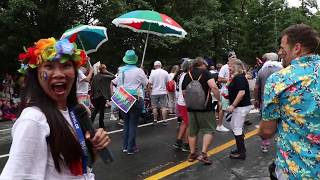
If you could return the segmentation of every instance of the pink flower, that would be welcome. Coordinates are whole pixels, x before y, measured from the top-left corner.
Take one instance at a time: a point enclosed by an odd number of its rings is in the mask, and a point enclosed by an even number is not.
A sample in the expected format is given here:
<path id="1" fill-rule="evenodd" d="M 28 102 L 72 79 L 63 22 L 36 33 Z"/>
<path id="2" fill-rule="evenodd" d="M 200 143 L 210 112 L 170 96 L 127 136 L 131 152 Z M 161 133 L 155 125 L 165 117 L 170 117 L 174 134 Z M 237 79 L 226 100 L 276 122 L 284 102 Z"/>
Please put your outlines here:
<path id="1" fill-rule="evenodd" d="M 307 139 L 311 141 L 311 143 L 316 144 L 318 144 L 319 146 L 320 142 L 320 135 L 308 134 L 307 137 Z"/>
<path id="2" fill-rule="evenodd" d="M 279 148 L 281 155 L 285 158 L 283 159 L 288 159 L 289 155 L 288 156 L 288 152 L 284 151 L 280 148 L 280 150 Z"/>
<path id="3" fill-rule="evenodd" d="M 293 85 L 289 86 L 290 87 L 286 90 L 291 93 L 292 93 L 296 91 L 298 89 L 294 86 Z"/>

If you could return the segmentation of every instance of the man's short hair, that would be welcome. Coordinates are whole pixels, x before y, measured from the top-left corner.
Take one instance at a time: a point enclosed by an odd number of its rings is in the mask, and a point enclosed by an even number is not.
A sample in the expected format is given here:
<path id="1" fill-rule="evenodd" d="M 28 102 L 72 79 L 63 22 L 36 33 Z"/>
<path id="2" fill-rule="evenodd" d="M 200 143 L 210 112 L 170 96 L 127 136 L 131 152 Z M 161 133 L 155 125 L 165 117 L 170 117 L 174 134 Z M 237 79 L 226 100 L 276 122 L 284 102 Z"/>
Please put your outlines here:
<path id="1" fill-rule="evenodd" d="M 207 64 L 203 58 L 201 57 L 197 57 L 193 60 L 192 65 L 192 67 L 199 67 L 203 65 L 206 65 Z"/>
<path id="2" fill-rule="evenodd" d="M 315 53 L 317 50 L 318 49 L 320 40 L 318 32 L 309 26 L 304 24 L 295 24 L 297 25 L 292 25 L 285 29 L 281 32 L 281 37 L 286 36 L 286 34 L 288 38 L 287 39 L 288 43 L 291 47 L 295 45 L 294 44 L 298 43 L 302 44 L 302 46 L 313 53 Z"/>

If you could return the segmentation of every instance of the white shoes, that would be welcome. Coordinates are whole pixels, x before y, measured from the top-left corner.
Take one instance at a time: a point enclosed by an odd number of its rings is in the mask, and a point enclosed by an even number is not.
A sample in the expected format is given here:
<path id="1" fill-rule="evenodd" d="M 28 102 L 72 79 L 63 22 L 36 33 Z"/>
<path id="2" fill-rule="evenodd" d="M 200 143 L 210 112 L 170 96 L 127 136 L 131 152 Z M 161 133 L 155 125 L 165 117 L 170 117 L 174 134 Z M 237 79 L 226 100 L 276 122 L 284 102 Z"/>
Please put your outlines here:
<path id="1" fill-rule="evenodd" d="M 118 119 L 113 115 L 115 114 L 111 114 L 110 119 L 110 121 L 116 121 Z"/>
<path id="2" fill-rule="evenodd" d="M 218 126 L 216 128 L 217 131 L 224 132 L 229 132 L 229 129 L 228 129 L 222 125 Z"/>

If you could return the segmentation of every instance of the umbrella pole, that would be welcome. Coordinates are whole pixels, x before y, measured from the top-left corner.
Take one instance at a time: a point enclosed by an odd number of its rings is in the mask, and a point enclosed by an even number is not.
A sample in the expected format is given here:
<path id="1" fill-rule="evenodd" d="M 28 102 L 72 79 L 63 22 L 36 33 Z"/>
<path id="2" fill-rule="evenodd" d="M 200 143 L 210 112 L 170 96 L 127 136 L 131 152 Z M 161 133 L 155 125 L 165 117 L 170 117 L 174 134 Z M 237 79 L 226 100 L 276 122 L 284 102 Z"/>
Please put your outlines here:
<path id="1" fill-rule="evenodd" d="M 141 68 L 143 68 L 144 61 L 145 55 L 146 50 L 148 41 L 149 33 L 151 24 L 149 24 L 147 36 L 144 48 L 144 50 L 142 59 Z"/>
<path id="2" fill-rule="evenodd" d="M 147 34 L 147 36 L 144 48 L 143 55 L 142 59 L 141 68 L 143 68 L 144 58 L 145 58 L 145 54 L 147 47 L 148 39 L 149 35 L 149 31 Z"/>

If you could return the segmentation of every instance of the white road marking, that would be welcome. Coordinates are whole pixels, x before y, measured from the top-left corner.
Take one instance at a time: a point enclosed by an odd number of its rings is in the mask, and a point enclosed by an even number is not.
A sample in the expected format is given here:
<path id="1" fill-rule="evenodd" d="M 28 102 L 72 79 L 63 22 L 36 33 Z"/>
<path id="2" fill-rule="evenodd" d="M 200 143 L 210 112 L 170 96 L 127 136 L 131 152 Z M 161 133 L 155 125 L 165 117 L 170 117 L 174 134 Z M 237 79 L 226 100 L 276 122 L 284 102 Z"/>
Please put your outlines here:
<path id="1" fill-rule="evenodd" d="M 0 132 L 7 131 L 11 130 L 13 128 L 10 128 L 6 129 L 1 129 Z"/>
<path id="2" fill-rule="evenodd" d="M 10 155 L 8 154 L 3 154 L 5 155 L 0 155 L 0 158 L 8 157 Z"/>

